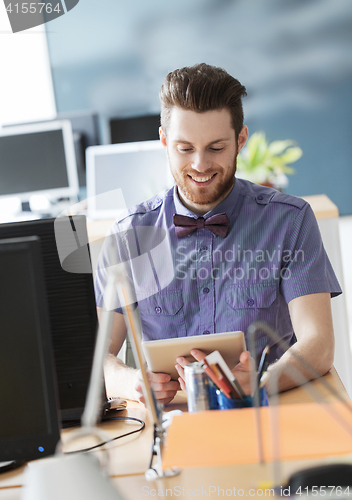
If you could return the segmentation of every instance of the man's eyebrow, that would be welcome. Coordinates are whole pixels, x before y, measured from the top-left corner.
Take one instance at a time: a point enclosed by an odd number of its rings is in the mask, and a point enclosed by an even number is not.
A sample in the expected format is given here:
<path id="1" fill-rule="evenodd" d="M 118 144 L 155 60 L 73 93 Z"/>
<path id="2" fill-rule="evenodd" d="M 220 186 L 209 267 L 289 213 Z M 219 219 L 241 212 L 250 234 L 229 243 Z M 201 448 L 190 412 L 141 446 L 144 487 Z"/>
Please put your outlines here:
<path id="1" fill-rule="evenodd" d="M 219 138 L 221 139 L 216 139 L 207 144 L 207 146 L 221 142 L 226 142 L 230 141 L 230 138 Z M 178 143 L 192 145 L 192 143 L 186 140 L 182 139 L 177 139 L 173 141 L 176 145 Z"/>

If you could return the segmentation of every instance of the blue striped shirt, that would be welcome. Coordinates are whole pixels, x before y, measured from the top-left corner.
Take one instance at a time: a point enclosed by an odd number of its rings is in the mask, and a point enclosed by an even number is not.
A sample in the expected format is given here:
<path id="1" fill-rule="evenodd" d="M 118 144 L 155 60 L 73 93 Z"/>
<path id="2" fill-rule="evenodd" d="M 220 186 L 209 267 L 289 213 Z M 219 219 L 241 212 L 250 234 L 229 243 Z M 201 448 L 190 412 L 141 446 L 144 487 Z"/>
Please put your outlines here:
<path id="1" fill-rule="evenodd" d="M 226 213 L 230 222 L 229 233 L 225 239 L 215 235 L 207 228 L 197 229 L 193 234 L 180 238 L 176 237 L 172 214 L 176 213 L 199 218 L 179 201 L 176 186 L 129 210 L 115 222 L 110 231 L 119 260 L 127 262 L 129 277 L 134 285 L 141 318 L 144 340 L 151 340 L 173 337 L 189 336 L 240 330 L 246 333 L 249 325 L 255 321 L 264 321 L 277 331 L 287 342 L 292 343 L 295 339 L 287 304 L 293 299 L 303 295 L 322 292 L 330 292 L 332 296 L 340 294 L 341 290 L 323 246 L 320 234 L 314 214 L 309 204 L 302 199 L 280 193 L 273 189 L 253 184 L 238 178 L 230 194 L 215 208 L 204 215 L 205 219 L 215 214 Z M 98 307 L 103 305 L 106 270 L 109 263 L 106 245 L 100 257 L 96 279 L 96 298 Z M 258 354 L 267 344 L 272 346 L 272 342 L 262 332 L 255 342 Z M 272 360 L 281 355 L 274 347 L 270 356 Z M 118 304 L 113 306 L 119 311 Z"/>

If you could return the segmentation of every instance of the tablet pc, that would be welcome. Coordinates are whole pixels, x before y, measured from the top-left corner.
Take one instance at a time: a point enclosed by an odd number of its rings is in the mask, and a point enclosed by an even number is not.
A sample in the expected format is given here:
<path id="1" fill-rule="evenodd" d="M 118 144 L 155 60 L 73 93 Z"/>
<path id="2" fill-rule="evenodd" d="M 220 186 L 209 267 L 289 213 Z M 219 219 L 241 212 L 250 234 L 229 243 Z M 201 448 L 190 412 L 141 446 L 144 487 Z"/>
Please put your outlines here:
<path id="1" fill-rule="evenodd" d="M 173 380 L 177 380 L 179 376 L 175 368 L 176 358 L 182 356 L 192 361 L 196 361 L 190 353 L 192 349 L 200 349 L 207 355 L 216 350 L 220 352 L 226 362 L 231 369 L 238 363 L 241 352 L 246 350 L 246 346 L 243 332 L 238 331 L 234 332 L 219 333 L 204 335 L 147 341 L 142 342 L 142 346 L 149 370 L 155 372 L 170 374 Z"/>

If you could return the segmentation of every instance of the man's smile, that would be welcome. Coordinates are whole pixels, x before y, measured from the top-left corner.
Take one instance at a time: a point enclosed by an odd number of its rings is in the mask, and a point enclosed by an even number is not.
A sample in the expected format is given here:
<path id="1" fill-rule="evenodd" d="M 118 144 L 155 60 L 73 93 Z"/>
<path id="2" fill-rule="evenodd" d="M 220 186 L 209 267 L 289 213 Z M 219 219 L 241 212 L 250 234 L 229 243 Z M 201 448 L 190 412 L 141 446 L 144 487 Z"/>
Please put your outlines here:
<path id="1" fill-rule="evenodd" d="M 189 174 L 187 174 L 190 179 L 197 184 L 201 184 L 205 186 L 209 185 L 217 174 L 216 172 L 215 174 L 209 175 L 205 177 L 194 177 Z"/>

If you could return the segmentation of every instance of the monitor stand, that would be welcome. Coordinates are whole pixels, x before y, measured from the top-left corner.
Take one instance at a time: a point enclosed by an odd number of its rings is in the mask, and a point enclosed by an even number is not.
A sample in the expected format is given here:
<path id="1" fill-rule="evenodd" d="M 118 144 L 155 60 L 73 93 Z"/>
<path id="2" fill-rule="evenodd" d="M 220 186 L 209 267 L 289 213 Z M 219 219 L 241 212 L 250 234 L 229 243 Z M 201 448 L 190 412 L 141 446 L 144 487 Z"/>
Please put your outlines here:
<path id="1" fill-rule="evenodd" d="M 19 460 L 14 460 L 12 461 L 0 462 L 0 474 L 12 470 L 25 464 L 25 461 Z"/>
<path id="2" fill-rule="evenodd" d="M 50 200 L 43 197 L 43 201 L 33 200 L 32 204 L 30 200 L 26 201 L 21 201 L 19 198 L 13 197 L 12 204 L 5 200 L 0 201 L 0 223 L 8 223 L 17 222 L 47 218 L 55 218 L 62 215 L 67 211 L 70 211 L 71 206 L 77 208 L 77 197 L 68 198 L 52 199 Z"/>

